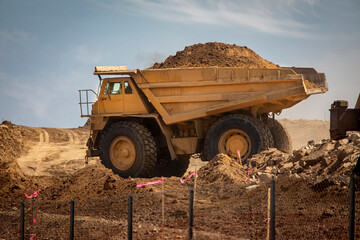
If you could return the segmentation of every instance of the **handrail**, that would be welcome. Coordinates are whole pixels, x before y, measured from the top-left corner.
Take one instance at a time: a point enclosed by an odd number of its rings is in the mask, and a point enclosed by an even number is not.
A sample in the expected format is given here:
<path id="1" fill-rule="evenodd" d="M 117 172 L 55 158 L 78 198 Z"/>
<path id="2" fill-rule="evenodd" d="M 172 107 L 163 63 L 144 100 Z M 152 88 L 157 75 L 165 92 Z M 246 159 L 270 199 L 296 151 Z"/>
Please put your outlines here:
<path id="1" fill-rule="evenodd" d="M 95 100 L 94 102 L 90 102 L 89 99 L 89 92 L 92 92 L 98 99 L 98 96 L 96 92 L 91 89 L 86 89 L 82 90 L 78 90 L 79 92 L 79 101 L 81 117 L 89 117 L 91 116 L 90 112 L 89 105 L 95 103 Z M 82 100 L 82 92 L 85 92 L 86 94 L 86 98 L 84 102 Z M 86 105 L 86 114 L 83 114 L 83 105 Z"/>

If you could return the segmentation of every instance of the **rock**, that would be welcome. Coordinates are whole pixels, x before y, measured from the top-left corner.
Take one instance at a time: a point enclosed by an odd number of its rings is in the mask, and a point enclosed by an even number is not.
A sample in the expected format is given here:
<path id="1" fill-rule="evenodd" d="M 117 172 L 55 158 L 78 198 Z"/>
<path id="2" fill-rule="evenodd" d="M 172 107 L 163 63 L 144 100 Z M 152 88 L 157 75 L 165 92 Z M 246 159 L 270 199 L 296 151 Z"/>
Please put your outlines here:
<path id="1" fill-rule="evenodd" d="M 290 173 L 290 168 L 283 168 L 285 167 L 281 168 L 280 169 L 279 173 L 281 174 Z"/>
<path id="2" fill-rule="evenodd" d="M 114 179 L 109 176 L 105 181 L 104 184 L 103 190 L 110 190 L 114 188 L 114 184 L 113 184 L 115 181 L 115 179 Z"/>
<path id="3" fill-rule="evenodd" d="M 341 146 L 342 146 L 342 143 L 340 141 L 336 141 L 334 147 L 335 151 L 336 150 Z"/>
<path id="4" fill-rule="evenodd" d="M 303 159 L 302 158 L 299 162 L 299 165 L 303 168 L 305 168 L 306 164 L 305 160 Z"/>
<path id="5" fill-rule="evenodd" d="M 308 141 L 307 145 L 309 148 L 314 147 L 315 143 L 315 141 L 313 140 L 309 140 L 311 141 Z"/>
<path id="6" fill-rule="evenodd" d="M 305 156 L 309 155 L 313 150 L 314 149 L 306 149 L 306 151 Z"/>
<path id="7" fill-rule="evenodd" d="M 291 162 L 287 162 L 289 163 L 285 163 L 282 168 L 289 169 L 293 167 L 295 165 Z"/>
<path id="8" fill-rule="evenodd" d="M 345 169 L 353 165 L 354 165 L 354 164 L 350 162 L 347 162 L 343 164 L 342 167 L 342 168 L 346 168 Z"/>
<path id="9" fill-rule="evenodd" d="M 341 161 L 354 152 L 354 148 L 352 146 L 346 145 L 348 146 L 344 146 L 338 149 L 341 150 L 338 153 L 338 161 Z"/>
<path id="10" fill-rule="evenodd" d="M 309 155 L 303 158 L 306 167 L 309 166 L 313 166 L 317 164 L 323 160 L 327 154 L 328 153 L 324 150 L 320 150 L 312 152 Z"/>
<path id="11" fill-rule="evenodd" d="M 293 178 L 297 179 L 301 179 L 301 177 L 296 173 L 290 176 L 294 177 Z"/>
<path id="12" fill-rule="evenodd" d="M 265 182 L 270 182 L 272 178 L 273 175 L 269 173 L 261 173 L 259 176 L 260 181 Z"/>
<path id="13" fill-rule="evenodd" d="M 319 149 L 319 150 L 329 152 L 333 150 L 334 150 L 335 146 L 335 144 L 331 142 L 327 142 L 323 144 Z"/>
<path id="14" fill-rule="evenodd" d="M 299 163 L 295 163 L 293 169 L 291 170 L 295 173 L 300 173 L 304 171 L 304 170 L 300 165 Z"/>
<path id="15" fill-rule="evenodd" d="M 280 172 L 280 174 L 287 173 L 285 172 L 290 172 L 290 169 L 295 165 L 291 162 L 287 162 L 289 163 L 285 163 L 282 167 L 281 165 Z"/>
<path id="16" fill-rule="evenodd" d="M 323 217 L 330 217 L 334 215 L 334 211 L 331 209 L 328 209 L 324 210 L 324 212 L 322 214 Z"/>
<path id="17" fill-rule="evenodd" d="M 264 172 L 267 173 L 271 173 L 273 168 L 269 166 L 265 168 Z"/>
<path id="18" fill-rule="evenodd" d="M 358 133 L 354 133 L 356 132 L 352 133 L 351 133 L 348 138 L 350 140 L 348 141 L 354 144 L 354 145 L 358 145 L 360 142 L 360 134 Z"/>
<path id="19" fill-rule="evenodd" d="M 298 150 L 296 150 L 293 152 L 293 156 L 290 160 L 293 162 L 297 162 L 304 157 L 306 153 L 306 149 L 302 148 Z"/>
<path id="20" fill-rule="evenodd" d="M 332 162 L 332 161 L 331 157 L 327 156 L 327 157 L 322 158 L 322 163 L 324 167 L 325 165 L 325 167 L 331 164 Z"/>
<path id="21" fill-rule="evenodd" d="M 247 190 L 251 190 L 256 188 L 260 185 L 256 184 L 255 185 L 251 185 L 247 186 L 246 187 Z"/>
<path id="22" fill-rule="evenodd" d="M 273 167 L 270 172 L 272 174 L 277 174 L 278 173 L 278 169 L 275 167 Z"/>

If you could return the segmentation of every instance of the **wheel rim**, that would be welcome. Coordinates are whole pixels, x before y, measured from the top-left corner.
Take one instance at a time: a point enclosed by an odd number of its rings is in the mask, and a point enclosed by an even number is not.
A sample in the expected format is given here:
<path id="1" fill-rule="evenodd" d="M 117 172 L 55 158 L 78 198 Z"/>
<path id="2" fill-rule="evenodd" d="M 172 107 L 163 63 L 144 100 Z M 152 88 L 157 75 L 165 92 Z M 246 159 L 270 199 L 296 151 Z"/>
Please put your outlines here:
<path id="1" fill-rule="evenodd" d="M 109 152 L 111 162 L 117 169 L 125 171 L 130 169 L 133 165 L 135 161 L 136 155 L 136 151 L 134 143 L 127 137 L 123 136 L 119 136 L 113 140 L 110 146 Z"/>
<path id="2" fill-rule="evenodd" d="M 239 129 L 230 129 L 222 134 L 219 140 L 218 145 L 218 149 L 220 153 L 223 153 L 228 155 L 229 157 L 236 158 L 238 157 L 237 152 L 239 150 L 241 154 L 240 153 L 242 161 L 243 160 L 247 159 L 250 155 L 252 147 L 252 144 L 250 138 L 247 133 Z"/>

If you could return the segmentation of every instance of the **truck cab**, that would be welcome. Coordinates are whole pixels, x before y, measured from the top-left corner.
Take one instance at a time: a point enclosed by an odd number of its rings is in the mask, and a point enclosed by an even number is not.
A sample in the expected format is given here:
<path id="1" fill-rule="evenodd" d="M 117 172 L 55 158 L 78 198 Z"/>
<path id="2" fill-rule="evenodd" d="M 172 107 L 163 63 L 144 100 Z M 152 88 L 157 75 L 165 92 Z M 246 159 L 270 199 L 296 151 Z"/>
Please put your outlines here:
<path id="1" fill-rule="evenodd" d="M 103 79 L 100 90 L 98 100 L 94 104 L 92 108 L 92 115 L 110 116 L 114 115 L 135 114 L 144 114 L 148 113 L 148 111 L 140 97 L 139 93 L 130 77 L 122 77 L 120 78 L 109 78 Z"/>

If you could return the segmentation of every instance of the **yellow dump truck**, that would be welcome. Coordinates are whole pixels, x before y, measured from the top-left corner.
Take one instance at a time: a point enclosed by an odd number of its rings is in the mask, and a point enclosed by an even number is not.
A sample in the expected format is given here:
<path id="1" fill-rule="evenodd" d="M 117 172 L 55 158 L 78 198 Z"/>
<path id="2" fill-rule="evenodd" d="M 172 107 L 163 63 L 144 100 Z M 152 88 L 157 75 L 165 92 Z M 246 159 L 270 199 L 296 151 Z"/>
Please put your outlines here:
<path id="1" fill-rule="evenodd" d="M 160 169 L 164 169 L 161 175 L 181 175 L 187 169 L 190 154 L 201 153 L 203 160 L 211 160 L 217 153 L 224 153 L 236 159 L 240 155 L 242 161 L 267 148 L 274 147 L 286 152 L 291 152 L 291 142 L 285 129 L 274 119 L 275 115 L 314 94 L 323 93 L 328 90 L 325 75 L 312 68 L 293 68 L 284 67 L 276 69 L 246 69 L 231 67 L 208 67 L 161 69 L 128 70 L 126 66 L 96 66 L 94 74 L 100 78 L 99 90 L 96 94 L 93 90 L 79 90 L 81 116 L 90 118 L 91 133 L 87 145 L 87 157 L 99 156 L 104 165 L 123 177 L 152 176 Z M 96 95 L 96 102 L 89 102 L 90 93 Z"/>

